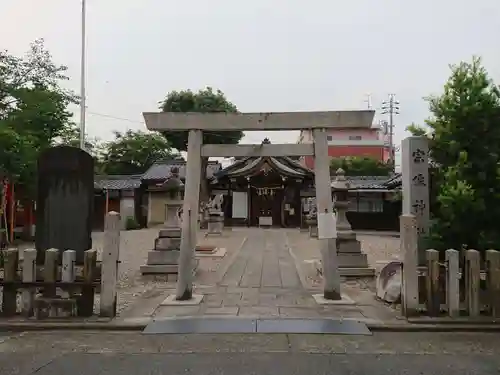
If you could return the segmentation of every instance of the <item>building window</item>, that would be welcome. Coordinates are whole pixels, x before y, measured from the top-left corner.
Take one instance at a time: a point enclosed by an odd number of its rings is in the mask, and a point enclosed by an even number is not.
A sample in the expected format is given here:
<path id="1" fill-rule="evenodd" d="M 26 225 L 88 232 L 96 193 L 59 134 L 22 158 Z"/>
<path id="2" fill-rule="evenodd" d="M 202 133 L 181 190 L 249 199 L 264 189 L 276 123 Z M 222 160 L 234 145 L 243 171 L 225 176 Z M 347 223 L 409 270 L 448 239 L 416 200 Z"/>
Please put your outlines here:
<path id="1" fill-rule="evenodd" d="M 349 140 L 362 140 L 362 136 L 358 135 L 352 135 L 354 136 L 349 136 Z"/>
<path id="2" fill-rule="evenodd" d="M 383 212 L 383 201 L 378 199 L 360 199 L 358 203 L 358 212 Z"/>
<path id="3" fill-rule="evenodd" d="M 360 197 L 358 201 L 356 202 L 355 198 L 349 200 L 349 204 L 348 211 L 361 212 L 383 212 L 383 200 L 381 199 L 364 197 Z"/>
<path id="4" fill-rule="evenodd" d="M 333 139 L 334 138 L 330 135 L 327 135 L 327 139 L 328 141 L 332 141 Z"/>

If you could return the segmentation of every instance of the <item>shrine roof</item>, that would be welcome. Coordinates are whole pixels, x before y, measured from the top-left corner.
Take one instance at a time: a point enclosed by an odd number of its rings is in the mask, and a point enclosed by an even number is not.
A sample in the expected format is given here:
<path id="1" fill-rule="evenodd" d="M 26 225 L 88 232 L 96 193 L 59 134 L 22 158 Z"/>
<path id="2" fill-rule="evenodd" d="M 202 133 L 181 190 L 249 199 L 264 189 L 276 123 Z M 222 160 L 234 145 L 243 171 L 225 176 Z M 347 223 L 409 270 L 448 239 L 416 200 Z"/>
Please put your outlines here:
<path id="1" fill-rule="evenodd" d="M 314 172 L 301 164 L 297 161 L 285 156 L 281 157 L 269 157 L 248 157 L 237 160 L 232 164 L 214 174 L 215 178 L 228 177 L 232 178 L 239 177 L 244 177 L 258 174 L 265 165 L 266 164 L 272 169 L 285 176 L 289 177 L 302 178 L 314 176 Z"/>
<path id="2" fill-rule="evenodd" d="M 186 174 L 186 161 L 182 160 L 161 160 L 156 162 L 146 171 L 142 177 L 142 181 L 148 182 L 165 180 L 172 176 L 172 168 L 178 168 L 179 172 L 179 177 L 184 181 Z M 207 167 L 206 174 L 209 179 L 213 177 L 216 172 L 221 170 L 222 168 L 221 164 L 217 161 L 209 161 Z"/>
<path id="3" fill-rule="evenodd" d="M 141 175 L 99 175 L 94 177 L 94 188 L 100 190 L 122 190 L 135 189 L 140 187 L 141 183 Z"/>
<path id="4" fill-rule="evenodd" d="M 388 176 L 346 176 L 346 178 L 349 182 L 350 186 L 350 190 L 390 190 L 398 188 L 401 185 L 397 185 L 398 177 L 400 182 L 401 180 L 400 175 L 395 175 L 390 177 Z M 334 181 L 336 176 L 331 176 L 332 186 Z"/>

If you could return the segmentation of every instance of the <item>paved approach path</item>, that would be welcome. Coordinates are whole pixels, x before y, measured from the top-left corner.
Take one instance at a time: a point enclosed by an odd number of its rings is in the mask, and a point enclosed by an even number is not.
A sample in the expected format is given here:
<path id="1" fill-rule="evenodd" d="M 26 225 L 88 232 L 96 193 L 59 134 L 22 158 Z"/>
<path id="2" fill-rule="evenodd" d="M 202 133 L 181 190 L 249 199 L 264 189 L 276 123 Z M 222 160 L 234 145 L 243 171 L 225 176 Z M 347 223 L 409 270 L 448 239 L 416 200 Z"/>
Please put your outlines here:
<path id="1" fill-rule="evenodd" d="M 293 259 L 289 251 L 287 243 L 287 231 L 276 229 L 257 229 L 253 228 L 245 232 L 247 239 L 242 248 L 234 256 L 227 270 L 221 275 L 216 285 L 204 285 L 199 290 L 204 296 L 202 304 L 198 306 L 160 306 L 155 312 L 156 318 L 180 316 L 220 315 L 227 316 L 255 317 L 334 318 L 368 319 L 357 306 L 319 306 L 312 297 L 312 292 L 305 289 L 301 282 Z"/>
<path id="2" fill-rule="evenodd" d="M 300 293 L 303 289 L 293 260 L 289 253 L 288 248 L 286 244 L 285 231 L 275 230 L 263 230 L 257 231 L 255 230 L 250 232 L 247 240 L 237 257 L 223 277 L 221 284 L 223 286 L 238 286 L 242 288 L 272 288 L 289 289 L 294 290 Z"/>

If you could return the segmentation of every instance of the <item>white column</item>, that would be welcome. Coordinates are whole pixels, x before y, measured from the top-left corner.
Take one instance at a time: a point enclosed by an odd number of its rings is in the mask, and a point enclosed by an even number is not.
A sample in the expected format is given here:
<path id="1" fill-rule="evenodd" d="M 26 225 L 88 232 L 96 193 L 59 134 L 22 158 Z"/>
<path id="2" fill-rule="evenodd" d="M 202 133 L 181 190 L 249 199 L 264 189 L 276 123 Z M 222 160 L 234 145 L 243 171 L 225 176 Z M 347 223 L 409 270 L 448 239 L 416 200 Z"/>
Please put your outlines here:
<path id="1" fill-rule="evenodd" d="M 201 174 L 201 148 L 203 135 L 201 130 L 190 130 L 188 138 L 188 150 L 183 208 L 183 218 L 179 262 L 178 278 L 176 296 L 176 300 L 188 300 L 192 298 L 193 270 L 193 261 L 197 236 L 200 186 Z"/>
<path id="2" fill-rule="evenodd" d="M 428 154 L 429 150 L 427 138 L 422 136 L 407 137 L 402 142 L 402 186 L 403 192 L 402 213 L 415 215 L 417 227 L 417 234 L 420 237 L 428 233 L 429 225 L 429 187 L 430 183 L 429 178 L 429 165 Z M 425 251 L 419 251 L 418 258 L 419 265 L 425 265 Z"/>
<path id="3" fill-rule="evenodd" d="M 315 152 L 315 179 L 316 199 L 318 218 L 318 226 L 321 219 L 321 214 L 333 214 L 333 204 L 332 200 L 328 150 L 327 134 L 325 129 L 314 129 L 313 132 Z M 324 282 L 324 298 L 331 300 L 341 300 L 340 283 L 340 278 L 338 268 L 336 242 L 336 238 L 319 238 L 322 259 Z"/>

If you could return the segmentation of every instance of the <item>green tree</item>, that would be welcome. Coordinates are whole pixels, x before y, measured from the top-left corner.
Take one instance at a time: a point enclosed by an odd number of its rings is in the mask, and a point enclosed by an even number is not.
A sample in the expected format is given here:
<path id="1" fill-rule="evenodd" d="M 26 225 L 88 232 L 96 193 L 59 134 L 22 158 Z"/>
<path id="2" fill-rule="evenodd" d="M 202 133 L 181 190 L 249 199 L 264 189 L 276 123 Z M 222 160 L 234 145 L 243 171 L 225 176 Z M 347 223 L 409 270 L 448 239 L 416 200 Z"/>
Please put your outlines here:
<path id="1" fill-rule="evenodd" d="M 146 132 L 129 130 L 123 133 L 115 132 L 115 139 L 103 145 L 102 159 L 103 171 L 107 174 L 138 174 L 143 173 L 156 161 L 160 159 L 173 159 L 179 156 L 177 153 L 173 152 L 169 142 L 160 134 L 153 132 Z"/>
<path id="2" fill-rule="evenodd" d="M 67 79 L 65 75 L 66 67 L 57 65 L 53 62 L 50 53 L 44 49 L 43 40 L 39 39 L 32 44 L 30 50 L 25 57 L 14 56 L 5 51 L 0 52 L 0 130 L 4 136 L 0 137 L 1 169 L 4 176 L 21 184 L 27 193 L 32 193 L 36 174 L 36 162 L 39 152 L 50 146 L 53 142 L 66 128 L 70 123 L 71 114 L 67 109 L 68 104 L 75 103 L 77 99 L 72 93 L 61 88 L 59 81 Z"/>
<path id="3" fill-rule="evenodd" d="M 412 136 L 426 136 L 428 132 L 427 131 L 424 127 L 421 126 L 414 123 L 413 123 L 408 126 L 407 126 L 406 130 L 411 133 Z"/>
<path id="4" fill-rule="evenodd" d="M 500 247 L 500 232 L 497 225 L 500 220 L 500 127 L 498 121 L 500 117 L 500 90 L 489 77 L 479 58 L 474 58 L 471 63 L 464 62 L 451 67 L 451 75 L 441 95 L 427 98 L 432 116 L 426 123 L 430 129 L 430 157 L 438 170 L 436 181 L 438 188 L 437 199 L 438 209 L 436 210 L 430 237 L 431 246 L 443 249 L 467 247 L 481 250 Z"/>
<path id="5" fill-rule="evenodd" d="M 103 159 L 106 145 L 97 138 L 95 137 L 91 137 L 85 136 L 85 150 L 94 158 L 94 169 L 96 174 L 105 174 L 105 167 Z M 54 145 L 65 145 L 75 147 L 80 147 L 80 128 L 76 123 L 71 123 L 65 128 L 53 142 Z"/>
<path id="6" fill-rule="evenodd" d="M 224 93 L 219 90 L 215 91 L 208 86 L 207 88 L 194 92 L 190 90 L 176 91 L 171 91 L 160 104 L 160 109 L 165 112 L 187 112 L 210 113 L 222 112 L 231 113 L 237 113 L 237 107 L 227 99 Z M 203 144 L 237 144 L 243 136 L 243 131 L 212 132 L 206 131 L 203 134 Z M 180 151 L 187 151 L 188 131 L 166 131 L 162 133 L 173 147 Z M 206 177 L 206 170 L 208 163 L 208 158 L 202 158 L 200 197 L 201 202 L 208 200 L 208 185 Z"/>
<path id="7" fill-rule="evenodd" d="M 345 172 L 347 176 L 389 176 L 393 170 L 389 164 L 372 157 L 342 157 L 340 158 L 333 158 L 330 162 L 330 171 L 333 176 L 339 168 L 342 168 Z"/>

